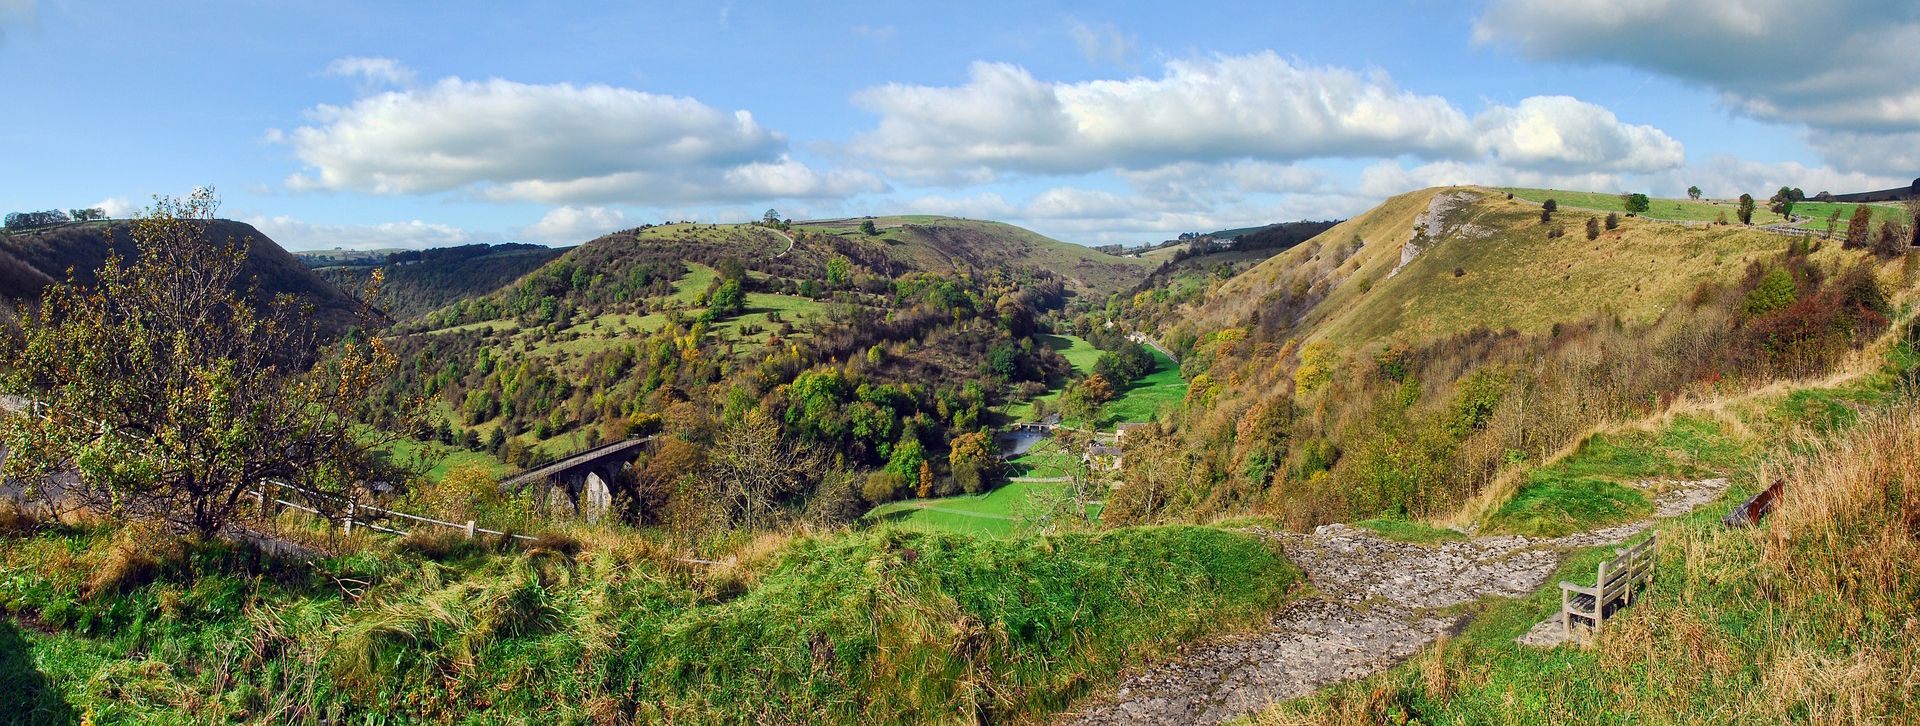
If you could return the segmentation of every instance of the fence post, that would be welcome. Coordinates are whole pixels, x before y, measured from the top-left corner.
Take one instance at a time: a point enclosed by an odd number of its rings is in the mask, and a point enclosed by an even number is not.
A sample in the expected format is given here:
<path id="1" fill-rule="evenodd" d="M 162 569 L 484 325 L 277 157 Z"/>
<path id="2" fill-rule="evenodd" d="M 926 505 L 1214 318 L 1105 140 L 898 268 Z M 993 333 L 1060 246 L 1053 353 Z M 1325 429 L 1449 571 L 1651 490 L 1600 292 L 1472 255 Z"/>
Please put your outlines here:
<path id="1" fill-rule="evenodd" d="M 347 505 L 344 523 L 344 533 L 350 535 L 352 532 L 354 522 L 355 506 L 353 502 L 349 501 Z"/>
<path id="2" fill-rule="evenodd" d="M 476 521 L 470 519 L 466 524 L 464 528 L 466 539 L 474 539 L 476 532 Z"/>

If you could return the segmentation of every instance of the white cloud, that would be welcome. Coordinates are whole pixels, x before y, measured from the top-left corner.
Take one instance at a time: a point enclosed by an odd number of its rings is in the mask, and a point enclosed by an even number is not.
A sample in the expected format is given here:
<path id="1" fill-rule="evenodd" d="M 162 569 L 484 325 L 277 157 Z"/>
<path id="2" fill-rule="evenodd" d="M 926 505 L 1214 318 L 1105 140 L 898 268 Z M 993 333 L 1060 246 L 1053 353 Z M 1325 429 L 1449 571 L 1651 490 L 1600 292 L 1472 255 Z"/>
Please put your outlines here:
<path id="1" fill-rule="evenodd" d="M 308 113 L 315 123 L 289 132 L 270 131 L 267 139 L 290 144 L 309 172 L 291 175 L 285 183 L 295 190 L 355 191 L 389 195 L 426 194 L 460 191 L 485 199 L 577 204 L 631 203 L 652 205 L 760 200 L 769 197 L 832 197 L 885 188 L 875 177 L 855 171 L 818 172 L 786 156 L 786 137 L 759 125 L 747 111 L 724 112 L 687 97 L 664 96 L 602 85 L 530 85 L 503 80 L 471 81 L 449 77 L 422 89 L 391 91 L 364 97 L 347 106 L 320 105 Z"/>
<path id="2" fill-rule="evenodd" d="M 1183 162 L 1149 170 L 1118 170 L 1118 175 L 1143 197 L 1160 200 L 1179 200 L 1195 204 L 1213 204 L 1222 201 L 1237 201 L 1246 194 L 1274 194 L 1308 192 L 1323 188 L 1328 181 L 1322 172 L 1304 167 L 1249 160 L 1218 164 Z"/>
<path id="3" fill-rule="evenodd" d="M 1444 98 L 1403 91 L 1382 74 L 1363 75 L 1346 69 L 1298 66 L 1270 52 L 1167 62 L 1162 77 L 1068 83 L 1042 83 L 1021 67 L 998 63 L 974 63 L 968 83 L 951 88 L 891 84 L 859 92 L 854 102 L 881 117 L 877 128 L 857 136 L 852 151 L 905 178 L 948 184 L 978 183 L 1016 174 L 1069 175 L 1108 169 L 1149 170 L 1182 163 L 1217 163 L 1246 159 L 1280 163 L 1316 158 L 1415 157 L 1470 160 L 1494 154 L 1517 166 L 1646 170 L 1677 164 L 1683 156 L 1679 143 L 1653 127 L 1624 124 L 1603 108 L 1565 97 L 1538 97 L 1512 108 L 1495 107 L 1474 121 Z"/>
<path id="4" fill-rule="evenodd" d="M 1697 185 L 1710 198 L 1731 198 L 1747 192 L 1763 200 L 1783 186 L 1801 188 L 1809 197 L 1825 190 L 1838 194 L 1902 187 L 1911 183 L 1911 179 L 1837 170 L 1825 167 L 1811 167 L 1795 162 L 1773 163 L 1754 162 L 1722 154 L 1709 159 L 1706 163 L 1659 175 L 1657 183 L 1666 195 L 1677 196 L 1689 185 Z"/>
<path id="5" fill-rule="evenodd" d="M 341 248 L 361 250 L 391 248 L 421 249 L 503 241 L 500 235 L 470 231 L 448 225 L 417 220 L 366 225 L 313 223 L 286 216 L 249 215 L 237 219 L 253 226 L 287 250 L 301 250 Z"/>
<path id="6" fill-rule="evenodd" d="M 558 244 L 578 244 L 611 232 L 635 226 L 622 211 L 603 207 L 586 207 L 564 206 L 550 211 L 534 224 L 515 231 L 522 237 L 536 241 Z"/>
<path id="7" fill-rule="evenodd" d="M 1606 108 L 1565 96 L 1534 96 L 1523 100 L 1515 107 L 1495 107 L 1475 119 L 1481 144 L 1494 159 L 1507 166 L 1564 172 L 1585 171 L 1619 171 L 1648 172 L 1680 166 L 1685 160 L 1683 145 L 1653 126 L 1624 124 Z"/>
<path id="8" fill-rule="evenodd" d="M 1811 132 L 1807 141 L 1822 157 L 1838 167 L 1870 174 L 1901 176 L 1911 174 L 1920 174 L 1920 132 L 1881 134 L 1866 134 L 1842 132 Z"/>
<path id="9" fill-rule="evenodd" d="M 115 196 L 94 203 L 89 207 L 101 209 L 105 212 L 106 216 L 113 219 L 126 219 L 131 218 L 143 212 L 145 208 L 124 196 Z"/>
<path id="10" fill-rule="evenodd" d="M 1089 24 L 1077 18 L 1068 18 L 1067 31 L 1084 58 L 1090 62 L 1126 66 L 1130 57 L 1134 54 L 1137 43 L 1136 36 L 1125 33 L 1112 23 Z"/>
<path id="11" fill-rule="evenodd" d="M 1476 25 L 1475 38 L 1481 42 L 1510 42 L 1531 57 L 1584 62 L 1602 62 L 1642 68 L 1715 89 L 1733 107 L 1759 119 L 1807 123 L 1815 127 L 1862 132 L 1920 131 L 1920 29 L 1920 5 L 1908 0 L 1836 0 L 1815 6 L 1784 0 L 1493 0 Z"/>
<path id="12" fill-rule="evenodd" d="M 1551 173 L 1511 168 L 1493 163 L 1471 163 L 1456 161 L 1446 161 L 1423 164 L 1408 168 L 1397 161 L 1384 161 L 1369 166 L 1363 170 L 1355 191 L 1366 198 L 1377 199 L 1432 187 L 1478 185 L 1591 190 L 1605 192 L 1625 191 L 1628 185 L 1621 174 L 1606 172 Z"/>
<path id="13" fill-rule="evenodd" d="M 407 87 L 413 84 L 416 74 L 412 69 L 391 58 L 375 57 L 344 57 L 332 61 L 324 71 L 326 75 L 340 77 L 356 78 L 368 86 L 386 86 Z"/>

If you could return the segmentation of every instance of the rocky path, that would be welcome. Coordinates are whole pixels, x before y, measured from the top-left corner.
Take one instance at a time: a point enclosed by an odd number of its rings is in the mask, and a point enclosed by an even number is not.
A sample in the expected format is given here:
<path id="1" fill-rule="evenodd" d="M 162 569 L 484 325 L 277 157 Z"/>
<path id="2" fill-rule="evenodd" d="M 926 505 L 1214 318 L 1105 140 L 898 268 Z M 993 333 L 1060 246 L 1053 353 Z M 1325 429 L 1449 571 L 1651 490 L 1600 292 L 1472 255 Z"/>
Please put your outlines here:
<path id="1" fill-rule="evenodd" d="M 1271 704 L 1309 694 L 1320 687 L 1378 673 L 1406 659 L 1443 634 L 1463 628 L 1468 615 L 1449 613 L 1447 609 L 1493 595 L 1518 598 L 1545 585 L 1569 549 L 1620 543 L 1652 526 L 1652 519 L 1553 539 L 1507 535 L 1425 545 L 1389 541 L 1368 530 L 1336 524 L 1319 528 L 1313 534 L 1255 531 L 1281 541 L 1289 558 L 1305 572 L 1315 591 L 1278 611 L 1258 630 L 1194 645 L 1172 661 L 1126 678 L 1114 693 L 1060 719 L 1063 723 L 1096 726 L 1128 724 L 1217 724 L 1257 713 Z M 1656 518 L 1677 516 L 1718 497 L 1729 482 L 1716 479 L 1696 482 L 1644 482 L 1640 485 L 1666 489 L 1655 500 Z"/>

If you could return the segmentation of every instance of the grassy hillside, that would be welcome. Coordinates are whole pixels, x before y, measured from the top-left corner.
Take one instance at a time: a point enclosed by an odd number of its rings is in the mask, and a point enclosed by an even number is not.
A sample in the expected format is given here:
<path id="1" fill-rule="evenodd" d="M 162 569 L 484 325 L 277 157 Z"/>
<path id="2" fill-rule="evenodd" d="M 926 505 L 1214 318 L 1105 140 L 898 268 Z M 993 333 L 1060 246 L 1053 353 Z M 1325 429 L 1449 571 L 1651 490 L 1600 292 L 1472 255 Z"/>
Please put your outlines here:
<path id="1" fill-rule="evenodd" d="M 1333 228 L 1311 242 L 1232 279 L 1210 297 L 1204 314 L 1222 326 L 1249 319 L 1257 308 L 1295 298 L 1308 301 L 1306 305 L 1276 305 L 1298 315 L 1310 338 L 1325 338 L 1344 346 L 1376 345 L 1390 339 L 1411 342 L 1435 339 L 1479 327 L 1538 332 L 1601 312 L 1639 323 L 1654 319 L 1694 292 L 1702 282 L 1733 277 L 1754 260 L 1780 252 L 1789 237 L 1735 226 L 1688 226 L 1623 217 L 1618 228 L 1586 239 L 1585 221 L 1605 214 L 1562 210 L 1549 225 L 1540 223 L 1538 207 L 1475 188 L 1429 189 L 1393 198 L 1376 209 Z M 1414 229 L 1441 195 L 1459 202 L 1433 218 L 1425 234 Z M 1290 273 L 1317 265 L 1326 270 L 1300 291 L 1301 276 Z M 1422 250 L 1395 273 L 1409 244 Z M 1837 259 L 1836 245 L 1815 259 Z M 1548 236 L 1557 227 L 1565 236 Z"/>
<path id="2" fill-rule="evenodd" d="M 183 542 L 135 528 L 45 523 L 10 515 L 0 547 L 0 606 L 32 625 L 0 621 L 8 723 L 387 723 L 620 722 L 661 723 L 969 724 L 1041 718 L 1114 679 L 1120 669 L 1171 653 L 1180 641 L 1248 624 L 1284 601 L 1299 576 L 1272 545 L 1253 535 L 1211 528 L 1170 527 L 1011 540 L 894 531 L 764 537 L 718 566 L 690 565 L 653 539 L 593 530 L 547 535 L 527 549 L 442 537 L 416 537 L 309 564 L 278 561 L 243 546 Z"/>
<path id="3" fill-rule="evenodd" d="M 383 272 L 382 306 L 395 320 L 409 320 L 457 301 L 488 295 L 562 255 L 565 250 L 525 244 L 475 245 L 424 250 L 394 250 L 394 255 L 406 257 L 389 265 L 387 254 L 325 267 L 317 266 L 321 274 L 345 284 L 363 284 L 376 268 Z"/>
<path id="4" fill-rule="evenodd" d="M 1127 289 L 1142 280 L 1155 263 L 1147 260 L 1109 255 L 1084 246 L 1056 240 L 1016 226 L 996 222 L 923 215 L 873 217 L 879 235 L 873 239 L 885 245 L 889 256 L 916 269 L 936 270 L 1041 269 L 1058 273 L 1096 300 Z M 862 219 L 842 219 L 794 223 L 795 229 L 823 231 L 842 236 L 858 235 Z"/>
<path id="5" fill-rule="evenodd" d="M 1552 585 L 1520 599 L 1494 598 L 1472 605 L 1473 624 L 1389 672 L 1270 709 L 1247 724 L 1281 724 L 1772 723 L 1847 724 L 1912 723 L 1920 716 L 1913 686 L 1920 664 L 1913 651 L 1920 555 L 1912 527 L 1920 518 L 1915 428 L 1920 425 L 1920 403 L 1910 385 L 1915 363 L 1911 331 L 1895 344 L 1882 371 L 1835 386 L 1793 387 L 1732 401 L 1624 436 L 1683 443 L 1679 446 L 1618 446 L 1598 440 L 1554 465 L 1561 471 L 1613 471 L 1700 477 L 1703 462 L 1733 477 L 1733 489 L 1718 504 L 1660 525 L 1661 548 L 1653 583 L 1607 624 L 1596 645 L 1543 648 L 1513 641 L 1559 609 L 1560 590 Z M 1751 529 L 1729 529 L 1718 520 L 1727 509 L 1776 480 L 1786 482 L 1784 495 L 1769 517 Z M 1597 563 L 1613 555 L 1610 545 L 1574 552 L 1548 581 L 1591 579 Z M 1582 526 L 1608 521 L 1586 516 Z"/>
<path id="6" fill-rule="evenodd" d="M 1640 216 L 1661 220 L 1707 222 L 1722 220 L 1737 223 L 1738 199 L 1660 199 L 1650 199 L 1650 208 Z M 1558 190 L 1501 187 L 1498 191 L 1510 193 L 1517 198 L 1537 203 L 1552 199 L 1560 206 L 1625 213 L 1624 200 L 1617 194 Z M 1840 212 L 1835 232 L 1844 234 L 1858 204 L 1805 201 L 1796 203 L 1791 211 L 1798 220 L 1793 226 L 1814 231 L 1827 231 L 1830 215 L 1836 210 Z M 1903 205 L 1896 203 L 1867 204 L 1874 226 L 1890 222 L 1907 222 Z M 1756 194 L 1756 205 L 1751 221 L 1755 225 L 1772 225 L 1786 222 L 1785 218 L 1769 210 L 1767 200 L 1771 193 Z"/>

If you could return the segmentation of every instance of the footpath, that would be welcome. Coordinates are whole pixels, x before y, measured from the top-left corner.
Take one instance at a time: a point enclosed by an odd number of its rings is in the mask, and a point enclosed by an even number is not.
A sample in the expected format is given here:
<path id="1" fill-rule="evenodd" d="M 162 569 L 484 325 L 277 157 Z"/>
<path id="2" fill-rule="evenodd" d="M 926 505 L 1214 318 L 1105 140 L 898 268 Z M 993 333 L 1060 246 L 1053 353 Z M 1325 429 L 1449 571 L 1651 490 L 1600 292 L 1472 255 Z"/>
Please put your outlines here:
<path id="1" fill-rule="evenodd" d="M 1307 695 L 1322 687 L 1375 674 L 1400 663 L 1443 635 L 1464 629 L 1470 616 L 1457 607 L 1489 596 L 1520 597 L 1544 587 L 1569 550 L 1622 543 L 1653 526 L 1658 519 L 1679 516 L 1718 498 L 1729 484 L 1725 478 L 1686 482 L 1661 482 L 1671 488 L 1654 499 L 1654 518 L 1557 538 L 1504 535 L 1433 544 L 1412 544 L 1386 539 L 1369 530 L 1341 524 L 1325 525 L 1310 534 L 1249 530 L 1280 542 L 1290 560 L 1305 572 L 1313 590 L 1283 608 L 1258 629 L 1188 646 L 1177 658 L 1125 677 L 1117 690 L 1057 719 L 1060 723 L 1091 726 L 1133 724 L 1218 724 L 1259 713 L 1272 704 Z M 1532 645 L 1548 646 L 1558 643 L 1559 622 L 1549 617 L 1520 641 Z"/>

